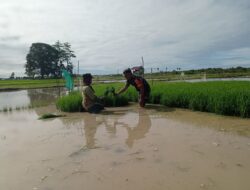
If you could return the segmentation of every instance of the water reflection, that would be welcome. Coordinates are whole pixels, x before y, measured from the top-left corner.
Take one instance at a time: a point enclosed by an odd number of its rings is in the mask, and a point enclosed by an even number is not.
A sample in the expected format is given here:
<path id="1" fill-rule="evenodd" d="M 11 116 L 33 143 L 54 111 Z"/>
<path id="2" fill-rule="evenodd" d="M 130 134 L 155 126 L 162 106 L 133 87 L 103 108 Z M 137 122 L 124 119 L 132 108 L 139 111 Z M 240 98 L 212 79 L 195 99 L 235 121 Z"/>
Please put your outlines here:
<path id="1" fill-rule="evenodd" d="M 135 126 L 131 126 L 128 122 L 124 122 L 123 118 L 126 114 L 115 114 L 113 111 L 112 115 L 116 115 L 116 117 L 109 117 L 108 115 L 100 117 L 101 116 L 96 116 L 92 114 L 85 113 L 83 114 L 84 126 L 86 144 L 85 146 L 90 149 L 95 148 L 97 147 L 95 142 L 96 140 L 95 135 L 97 131 L 97 128 L 103 124 L 104 124 L 106 132 L 110 134 L 113 138 L 117 132 L 117 128 L 121 127 L 125 127 L 127 131 L 127 137 L 125 141 L 125 144 L 130 148 L 132 148 L 135 142 L 136 141 L 140 139 L 145 138 L 145 135 L 148 133 L 151 126 L 151 120 L 148 114 L 147 110 L 138 108 L 138 122 Z"/>
<path id="2" fill-rule="evenodd" d="M 128 122 L 124 121 L 123 118 L 117 116 L 112 118 L 104 117 L 103 117 L 101 121 L 97 121 L 97 118 L 91 114 L 83 114 L 84 123 L 84 127 L 86 143 L 86 148 L 96 148 L 95 140 L 95 134 L 97 130 L 98 126 L 100 126 L 100 124 L 104 124 L 107 133 L 113 135 L 114 137 L 117 131 L 117 128 L 122 127 L 126 128 L 127 132 L 127 137 L 125 141 L 125 144 L 130 148 L 132 148 L 135 142 L 141 139 L 145 138 L 146 134 L 148 133 L 151 126 L 151 120 L 148 113 L 146 109 L 140 108 L 138 110 L 138 122 L 135 126 L 131 126 Z M 125 114 L 121 114 L 120 116 L 125 116 Z"/>
<path id="3" fill-rule="evenodd" d="M 2 110 L 4 108 L 9 108 L 16 109 L 14 108 L 19 107 L 28 106 L 30 103 L 30 99 L 29 99 L 27 90 L 21 90 L 17 91 L 12 91 L 4 92 L 0 92 L 0 110 Z"/>
<path id="4" fill-rule="evenodd" d="M 0 92 L 0 110 L 2 110 L 5 108 L 9 108 L 14 109 L 32 106 L 48 105 L 55 102 L 56 99 L 61 95 L 65 93 L 65 89 L 63 88 L 44 88 L 40 89 L 34 89 L 20 90 L 14 91 Z"/>
<path id="5" fill-rule="evenodd" d="M 84 113 L 83 115 L 84 125 L 83 125 L 86 143 L 85 146 L 86 148 L 91 149 L 96 148 L 96 142 L 95 144 L 96 138 L 95 140 L 95 135 L 97 131 L 98 126 L 103 122 L 97 121 L 97 117 L 92 114 Z"/>
<path id="6" fill-rule="evenodd" d="M 140 108 L 138 110 L 138 123 L 135 128 L 128 125 L 125 126 L 126 130 L 127 128 L 128 137 L 125 142 L 129 148 L 132 148 L 134 144 L 134 142 L 145 137 L 145 136 L 149 131 L 149 130 L 151 127 L 151 120 L 146 109 Z"/>
<path id="7" fill-rule="evenodd" d="M 127 110 L 125 111 L 107 111 L 101 114 L 80 113 L 72 117 L 60 118 L 60 119 L 64 124 L 67 128 L 75 127 L 83 137 L 84 141 L 81 149 L 73 153 L 72 155 L 77 155 L 80 153 L 90 149 L 94 149 L 102 147 L 102 145 L 96 143 L 104 140 L 103 137 L 107 135 L 101 133 L 101 137 L 96 135 L 98 131 L 109 135 L 108 138 L 115 139 L 110 141 L 110 143 L 115 142 L 119 135 L 119 134 L 123 133 L 123 137 L 125 134 L 124 144 L 130 148 L 132 148 L 136 141 L 144 138 L 149 131 L 151 127 L 151 120 L 148 113 L 148 110 L 144 109 L 138 108 L 138 112 L 132 112 Z M 124 128 L 126 129 L 124 132 Z"/>
<path id="8" fill-rule="evenodd" d="M 42 89 L 33 89 L 27 90 L 28 96 L 30 100 L 30 104 L 34 106 L 39 105 L 48 105 L 55 102 L 58 97 L 60 97 L 61 93 L 64 93 L 63 88 L 44 88 Z"/>

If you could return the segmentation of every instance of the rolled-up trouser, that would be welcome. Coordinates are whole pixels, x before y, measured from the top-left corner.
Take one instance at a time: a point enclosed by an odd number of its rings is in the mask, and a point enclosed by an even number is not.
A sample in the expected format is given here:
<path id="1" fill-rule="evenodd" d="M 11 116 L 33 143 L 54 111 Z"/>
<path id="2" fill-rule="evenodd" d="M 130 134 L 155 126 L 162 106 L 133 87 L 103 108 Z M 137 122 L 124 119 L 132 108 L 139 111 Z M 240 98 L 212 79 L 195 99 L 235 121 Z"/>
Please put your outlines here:
<path id="1" fill-rule="evenodd" d="M 144 95 L 144 99 L 142 100 L 141 99 L 141 95 L 139 91 L 138 102 L 142 102 L 141 101 L 143 102 L 143 105 L 140 105 L 144 107 L 147 101 L 148 102 L 149 101 L 150 93 L 150 91 L 146 91 Z"/>

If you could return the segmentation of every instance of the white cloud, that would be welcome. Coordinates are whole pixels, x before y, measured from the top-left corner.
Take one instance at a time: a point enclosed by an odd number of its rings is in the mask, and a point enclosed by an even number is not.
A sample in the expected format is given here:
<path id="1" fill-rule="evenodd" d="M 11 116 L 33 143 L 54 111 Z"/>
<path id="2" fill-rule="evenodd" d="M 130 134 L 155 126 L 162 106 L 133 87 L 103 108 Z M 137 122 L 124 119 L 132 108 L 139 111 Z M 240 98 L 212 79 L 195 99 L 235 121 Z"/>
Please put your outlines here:
<path id="1" fill-rule="evenodd" d="M 24 72 L 23 64 L 30 45 L 34 42 L 43 42 L 51 44 L 58 40 L 70 42 L 77 57 L 74 61 L 76 66 L 78 59 L 82 71 L 87 70 L 95 73 L 106 72 L 116 72 L 130 66 L 138 65 L 143 55 L 147 67 L 157 67 L 174 69 L 178 67 L 190 69 L 209 67 L 228 67 L 241 65 L 250 67 L 248 52 L 250 47 L 250 2 L 246 0 L 233 1 L 229 0 L 174 0 L 124 0 L 74 0 L 70 1 L 62 0 L 25 0 L 21 1 L 15 0 L 1 0 L 0 13 L 0 75 L 6 71 L 6 64 L 11 65 L 7 68 L 12 69 L 11 64 L 16 64 L 15 69 Z M 218 61 L 218 55 L 223 58 Z M 231 55 L 230 61 L 226 58 Z M 242 53 L 243 49 L 248 53 Z"/>

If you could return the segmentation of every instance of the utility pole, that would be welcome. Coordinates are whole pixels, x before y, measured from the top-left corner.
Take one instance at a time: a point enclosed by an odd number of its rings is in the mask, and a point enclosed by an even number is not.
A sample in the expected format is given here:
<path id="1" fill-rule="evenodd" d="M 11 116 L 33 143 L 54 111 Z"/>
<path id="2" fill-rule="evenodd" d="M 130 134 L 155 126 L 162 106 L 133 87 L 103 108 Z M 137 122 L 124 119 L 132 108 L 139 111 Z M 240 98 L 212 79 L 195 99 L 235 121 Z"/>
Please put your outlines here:
<path id="1" fill-rule="evenodd" d="M 153 77 L 152 79 L 153 68 L 151 68 L 151 83 L 153 86 Z"/>
<path id="2" fill-rule="evenodd" d="M 80 82 L 79 69 L 79 59 L 78 62 L 78 66 L 77 73 L 78 87 L 78 92 L 80 89 Z"/>
<path id="3" fill-rule="evenodd" d="M 144 60 L 142 55 L 142 66 L 144 69 Z"/>
<path id="4" fill-rule="evenodd" d="M 142 62 L 143 72 L 142 77 L 144 77 L 144 60 L 142 55 Z"/>
<path id="5" fill-rule="evenodd" d="M 79 77 L 79 59 L 78 61 L 78 72 L 77 73 Z"/>

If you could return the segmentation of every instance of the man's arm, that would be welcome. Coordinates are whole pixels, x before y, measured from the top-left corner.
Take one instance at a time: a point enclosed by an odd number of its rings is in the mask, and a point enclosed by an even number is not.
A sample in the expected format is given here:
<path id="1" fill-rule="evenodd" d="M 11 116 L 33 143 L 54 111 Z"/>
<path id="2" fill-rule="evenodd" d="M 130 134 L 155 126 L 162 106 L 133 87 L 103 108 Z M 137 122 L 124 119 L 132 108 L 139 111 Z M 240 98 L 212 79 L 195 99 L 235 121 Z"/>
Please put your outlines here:
<path id="1" fill-rule="evenodd" d="M 128 82 L 125 86 L 116 93 L 114 94 L 119 95 L 127 90 L 129 86 Z"/>

